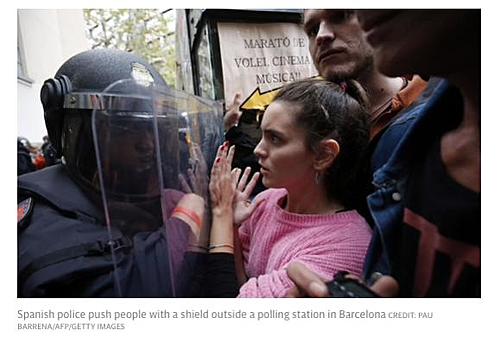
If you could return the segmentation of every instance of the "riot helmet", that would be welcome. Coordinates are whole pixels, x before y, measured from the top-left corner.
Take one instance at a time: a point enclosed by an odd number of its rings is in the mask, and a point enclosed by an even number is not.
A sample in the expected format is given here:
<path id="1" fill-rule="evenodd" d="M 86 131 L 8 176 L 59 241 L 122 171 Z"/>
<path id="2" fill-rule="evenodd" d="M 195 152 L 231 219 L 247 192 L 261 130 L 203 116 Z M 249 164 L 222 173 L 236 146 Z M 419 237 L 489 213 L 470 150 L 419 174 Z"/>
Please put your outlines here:
<path id="1" fill-rule="evenodd" d="M 151 93 L 146 93 L 148 87 L 167 87 L 166 83 L 159 73 L 143 59 L 131 53 L 113 49 L 96 49 L 77 54 L 65 62 L 59 69 L 53 79 L 46 80 L 41 90 L 41 98 L 48 135 L 54 147 L 58 157 L 62 157 L 62 162 L 67 168 L 72 178 L 84 188 L 99 189 L 97 178 L 96 148 L 93 141 L 92 114 L 95 109 L 105 110 L 118 101 L 112 97 L 120 97 L 121 111 L 120 119 L 115 118 L 109 123 L 108 133 L 119 140 L 120 132 L 123 133 L 123 144 L 116 146 L 116 152 L 121 149 L 123 158 L 114 153 L 117 167 L 123 159 L 123 170 L 147 170 L 153 163 L 151 127 L 151 108 L 140 106 L 149 104 L 147 97 Z M 135 83 L 144 84 L 144 93 L 139 92 L 142 86 Z M 129 182 L 133 181 L 134 177 L 130 176 Z M 129 101 L 124 100 L 129 95 Z"/>

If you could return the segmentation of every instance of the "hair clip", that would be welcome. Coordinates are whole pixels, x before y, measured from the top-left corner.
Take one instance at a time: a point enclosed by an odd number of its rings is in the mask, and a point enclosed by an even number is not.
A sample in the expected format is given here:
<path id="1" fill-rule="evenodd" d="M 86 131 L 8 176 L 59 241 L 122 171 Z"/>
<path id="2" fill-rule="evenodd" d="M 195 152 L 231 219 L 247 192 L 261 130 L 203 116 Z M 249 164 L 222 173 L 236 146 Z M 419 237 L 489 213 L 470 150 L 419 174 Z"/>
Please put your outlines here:
<path id="1" fill-rule="evenodd" d="M 320 105 L 320 106 L 323 112 L 326 119 L 329 120 L 329 114 L 326 108 L 321 104 Z"/>

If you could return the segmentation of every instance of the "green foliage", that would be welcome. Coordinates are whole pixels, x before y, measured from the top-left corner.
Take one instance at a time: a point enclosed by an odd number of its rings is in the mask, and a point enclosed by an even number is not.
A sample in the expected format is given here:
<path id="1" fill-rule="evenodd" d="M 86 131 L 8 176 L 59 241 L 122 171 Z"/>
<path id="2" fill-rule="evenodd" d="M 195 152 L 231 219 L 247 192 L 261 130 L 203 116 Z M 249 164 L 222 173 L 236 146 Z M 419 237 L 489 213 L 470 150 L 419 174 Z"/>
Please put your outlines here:
<path id="1" fill-rule="evenodd" d="M 175 24 L 174 11 L 170 11 L 150 9 L 84 9 L 84 15 L 87 26 L 87 36 L 92 42 L 92 48 L 114 48 L 135 53 L 137 55 L 141 56 L 154 66 L 165 79 L 168 84 L 173 86 L 175 82 Z"/>

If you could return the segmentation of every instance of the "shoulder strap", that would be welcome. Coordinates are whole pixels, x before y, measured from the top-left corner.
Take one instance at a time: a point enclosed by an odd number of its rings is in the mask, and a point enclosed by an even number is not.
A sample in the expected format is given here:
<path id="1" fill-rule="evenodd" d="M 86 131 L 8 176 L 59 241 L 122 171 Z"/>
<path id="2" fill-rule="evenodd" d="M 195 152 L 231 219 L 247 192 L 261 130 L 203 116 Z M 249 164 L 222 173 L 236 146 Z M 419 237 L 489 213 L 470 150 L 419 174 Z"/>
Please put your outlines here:
<path id="1" fill-rule="evenodd" d="M 117 239 L 104 242 L 105 241 L 98 241 L 72 246 L 57 250 L 33 260 L 19 275 L 19 278 L 22 284 L 34 273 L 42 269 L 55 264 L 80 257 L 88 256 L 102 256 L 109 255 L 113 252 L 124 251 L 128 251 L 132 246 L 130 240 L 125 237 L 122 237 Z"/>

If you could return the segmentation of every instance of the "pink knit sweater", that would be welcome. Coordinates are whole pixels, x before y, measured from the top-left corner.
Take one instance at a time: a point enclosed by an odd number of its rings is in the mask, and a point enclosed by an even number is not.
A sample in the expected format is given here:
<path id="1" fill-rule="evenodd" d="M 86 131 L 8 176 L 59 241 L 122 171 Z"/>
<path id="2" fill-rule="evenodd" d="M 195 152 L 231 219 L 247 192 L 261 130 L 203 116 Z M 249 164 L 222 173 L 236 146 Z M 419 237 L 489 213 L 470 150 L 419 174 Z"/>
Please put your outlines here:
<path id="1" fill-rule="evenodd" d="M 282 209 L 277 202 L 288 194 L 285 189 L 270 189 L 261 193 L 256 197 L 266 199 L 242 225 L 239 230 L 245 269 L 249 279 L 240 289 L 239 297 L 284 297 L 294 283 L 287 277 L 286 268 L 292 261 L 299 261 L 318 274 L 326 279 L 332 279 L 336 271 L 345 270 L 357 275 L 361 275 L 364 258 L 371 236 L 371 231 L 364 218 L 355 211 L 349 211 L 326 215 L 311 215 L 290 213 Z"/>

